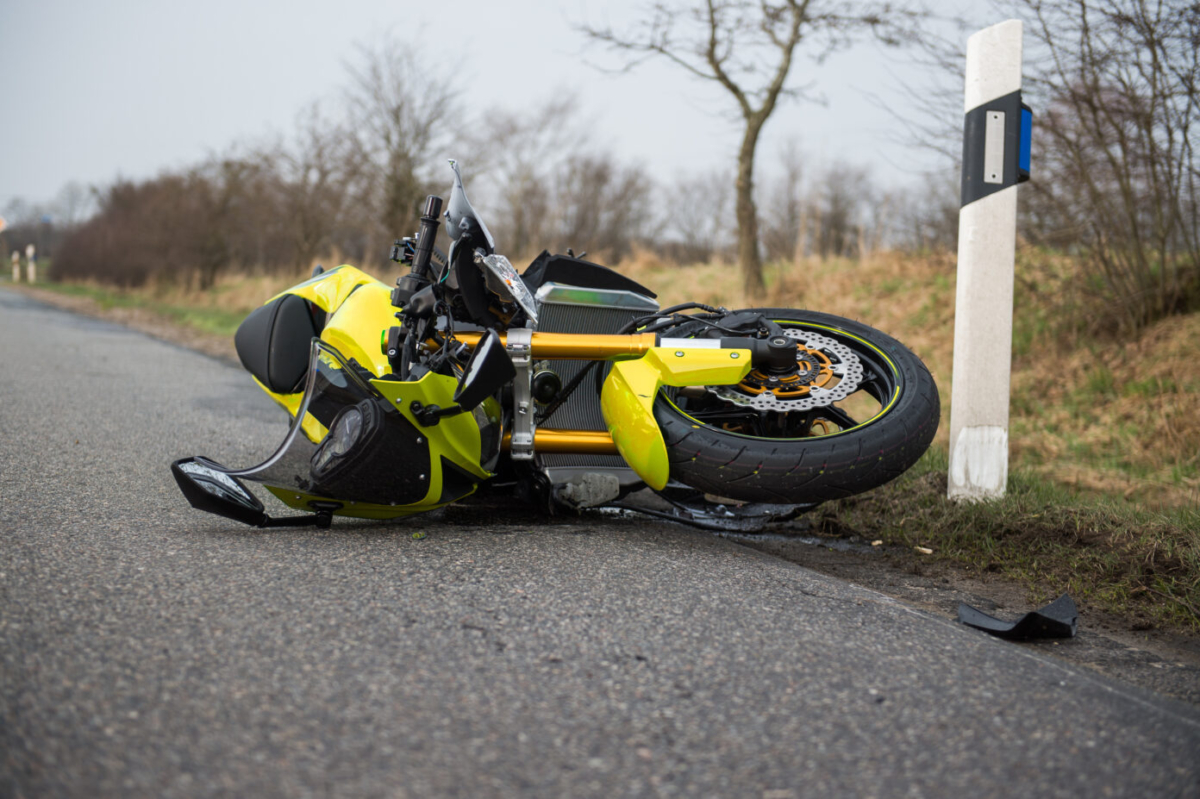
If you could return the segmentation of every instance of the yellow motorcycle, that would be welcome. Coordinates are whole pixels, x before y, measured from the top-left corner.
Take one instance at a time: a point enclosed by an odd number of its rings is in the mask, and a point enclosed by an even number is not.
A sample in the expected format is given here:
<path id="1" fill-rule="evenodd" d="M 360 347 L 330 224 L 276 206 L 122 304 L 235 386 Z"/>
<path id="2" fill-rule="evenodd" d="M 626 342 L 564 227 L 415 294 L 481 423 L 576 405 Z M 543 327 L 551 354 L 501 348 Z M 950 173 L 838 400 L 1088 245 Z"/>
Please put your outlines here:
<path id="1" fill-rule="evenodd" d="M 708 526 L 752 525 L 879 486 L 910 468 L 929 446 L 939 422 L 939 396 L 931 375 L 916 356 L 896 340 L 864 324 L 817 312 L 788 309 L 727 310 L 693 302 L 661 309 L 651 289 L 580 256 L 544 252 L 521 274 L 497 251 L 493 237 L 467 198 L 459 166 L 452 160 L 453 184 L 444 215 L 450 245 L 444 254 L 435 245 L 443 210 L 441 197 L 428 197 L 417 236 L 397 242 L 391 257 L 411 269 L 391 288 L 349 265 L 325 271 L 267 301 L 244 320 L 234 338 L 241 362 L 260 386 L 293 418 L 287 436 L 271 457 L 252 468 L 232 469 L 200 456 L 176 461 L 171 471 L 193 507 L 257 526 L 329 524 L 333 516 L 387 519 L 429 511 L 463 499 L 482 486 L 501 486 L 550 511 L 627 505 L 626 497 L 649 487 L 662 499 L 640 510 Z M 243 481 L 255 482 L 302 515 L 271 517 Z"/>

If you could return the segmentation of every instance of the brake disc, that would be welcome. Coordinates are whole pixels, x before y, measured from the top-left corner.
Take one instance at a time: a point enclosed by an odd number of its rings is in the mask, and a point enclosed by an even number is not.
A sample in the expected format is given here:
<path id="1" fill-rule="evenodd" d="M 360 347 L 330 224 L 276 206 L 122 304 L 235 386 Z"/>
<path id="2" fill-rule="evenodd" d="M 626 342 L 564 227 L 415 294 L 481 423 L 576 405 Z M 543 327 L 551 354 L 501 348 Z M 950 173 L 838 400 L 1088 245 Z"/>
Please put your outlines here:
<path id="1" fill-rule="evenodd" d="M 827 387 L 814 384 L 809 384 L 807 395 L 789 398 L 778 396 L 770 390 L 757 394 L 751 394 L 737 386 L 707 386 L 708 392 L 727 402 L 757 410 L 783 412 L 804 411 L 827 406 L 846 398 L 856 391 L 863 379 L 864 371 L 860 360 L 849 347 L 830 338 L 807 330 L 792 328 L 784 328 L 785 335 L 796 340 L 799 347 L 822 353 L 829 358 L 832 372 L 837 379 L 836 384 Z"/>

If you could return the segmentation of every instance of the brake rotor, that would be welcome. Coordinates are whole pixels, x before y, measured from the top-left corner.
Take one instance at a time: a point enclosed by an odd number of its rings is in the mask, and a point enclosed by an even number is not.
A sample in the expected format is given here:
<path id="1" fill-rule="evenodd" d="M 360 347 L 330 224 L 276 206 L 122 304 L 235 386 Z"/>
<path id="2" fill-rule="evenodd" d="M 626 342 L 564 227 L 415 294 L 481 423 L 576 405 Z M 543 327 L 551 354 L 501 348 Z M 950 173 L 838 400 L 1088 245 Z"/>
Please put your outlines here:
<path id="1" fill-rule="evenodd" d="M 787 328 L 783 333 L 797 342 L 797 367 L 783 376 L 754 369 L 741 383 L 731 386 L 708 386 L 708 392 L 727 402 L 757 410 L 783 412 L 804 411 L 827 406 L 846 398 L 856 391 L 863 379 L 864 371 L 861 362 L 849 347 L 825 336 L 801 329 Z"/>

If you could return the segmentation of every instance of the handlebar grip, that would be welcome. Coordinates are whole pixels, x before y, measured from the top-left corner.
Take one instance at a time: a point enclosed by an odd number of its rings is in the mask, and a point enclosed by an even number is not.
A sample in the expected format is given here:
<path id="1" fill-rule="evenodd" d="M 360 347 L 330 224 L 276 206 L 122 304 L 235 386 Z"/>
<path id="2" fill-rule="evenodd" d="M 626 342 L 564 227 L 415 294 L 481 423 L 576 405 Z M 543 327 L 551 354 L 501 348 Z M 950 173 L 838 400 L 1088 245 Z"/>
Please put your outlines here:
<path id="1" fill-rule="evenodd" d="M 416 248 L 410 273 L 424 279 L 427 274 L 440 220 L 440 215 L 443 203 L 443 199 L 435 195 L 429 195 L 426 199 L 423 216 L 421 217 Z"/>

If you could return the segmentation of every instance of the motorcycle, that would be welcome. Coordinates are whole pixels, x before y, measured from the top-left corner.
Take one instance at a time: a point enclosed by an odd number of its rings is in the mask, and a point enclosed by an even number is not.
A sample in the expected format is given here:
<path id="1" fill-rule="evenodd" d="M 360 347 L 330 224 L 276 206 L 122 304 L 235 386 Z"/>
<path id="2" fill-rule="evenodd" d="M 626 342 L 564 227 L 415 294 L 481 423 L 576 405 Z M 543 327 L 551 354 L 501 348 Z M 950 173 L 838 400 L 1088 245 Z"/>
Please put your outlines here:
<path id="1" fill-rule="evenodd" d="M 910 468 L 929 446 L 939 422 L 939 395 L 926 366 L 898 341 L 862 323 L 814 311 L 768 308 L 729 310 L 692 302 L 660 309 L 656 293 L 613 270 L 574 255 L 541 253 L 521 275 L 501 253 L 485 223 L 468 200 L 459 165 L 452 160 L 453 183 L 444 215 L 450 245 L 444 254 L 435 244 L 443 214 L 441 197 L 428 196 L 417 235 L 396 242 L 391 259 L 411 267 L 392 289 L 349 264 L 322 272 L 272 298 L 245 318 L 234 338 L 239 357 L 255 382 L 292 417 L 284 442 L 262 464 L 237 470 L 200 456 L 175 461 L 170 468 L 191 506 L 258 527 L 330 524 L 334 516 L 389 519 L 425 512 L 465 499 L 483 485 L 512 491 L 551 512 L 629 506 L 628 497 L 649 487 L 660 501 L 635 507 L 645 512 L 720 529 L 746 529 L 882 485 Z M 255 482 L 302 515 L 271 517 L 244 481 Z"/>

